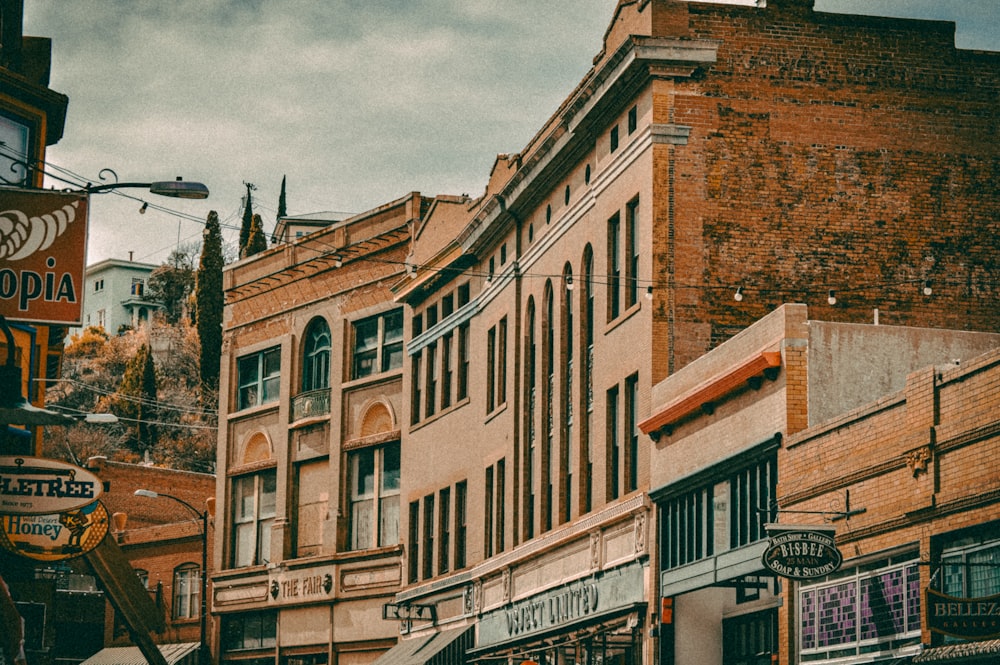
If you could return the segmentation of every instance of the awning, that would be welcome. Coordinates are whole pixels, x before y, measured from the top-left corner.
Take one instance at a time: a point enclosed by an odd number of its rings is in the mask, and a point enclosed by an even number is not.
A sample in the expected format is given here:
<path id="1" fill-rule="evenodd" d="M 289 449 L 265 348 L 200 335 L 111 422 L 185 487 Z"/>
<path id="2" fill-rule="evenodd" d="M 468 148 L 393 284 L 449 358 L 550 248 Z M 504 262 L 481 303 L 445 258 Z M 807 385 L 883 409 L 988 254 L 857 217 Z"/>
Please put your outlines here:
<path id="1" fill-rule="evenodd" d="M 83 661 L 80 665 L 147 665 L 147 660 L 143 655 L 138 647 L 132 646 L 130 647 L 113 647 L 105 648 Z M 158 648 L 168 665 L 197 665 L 199 642 L 186 643 L 158 644 Z"/>
<path id="2" fill-rule="evenodd" d="M 958 643 L 935 647 L 924 648 L 922 652 L 913 658 L 912 663 L 961 663 L 965 665 L 972 665 L 981 663 L 994 665 L 1000 657 L 1000 639 L 982 641 Z"/>
<path id="3" fill-rule="evenodd" d="M 473 626 L 463 627 L 442 631 L 423 637 L 417 637 L 403 640 L 375 660 L 373 665 L 453 665 L 464 663 L 466 651 L 471 648 L 473 639 Z"/>

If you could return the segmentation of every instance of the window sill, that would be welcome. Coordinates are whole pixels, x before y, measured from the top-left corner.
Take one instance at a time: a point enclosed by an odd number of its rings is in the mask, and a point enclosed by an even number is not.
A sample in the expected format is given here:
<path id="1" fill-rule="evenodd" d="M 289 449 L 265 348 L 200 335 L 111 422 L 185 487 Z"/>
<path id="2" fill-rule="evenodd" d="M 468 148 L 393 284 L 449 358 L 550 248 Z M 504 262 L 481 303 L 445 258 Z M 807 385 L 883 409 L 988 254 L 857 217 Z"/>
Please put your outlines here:
<path id="1" fill-rule="evenodd" d="M 260 405 L 246 408 L 236 411 L 230 412 L 227 416 L 227 420 L 236 420 L 248 418 L 273 411 L 277 411 L 280 405 L 280 399 Z"/>
<path id="2" fill-rule="evenodd" d="M 608 321 L 604 332 L 605 336 L 622 325 L 643 308 L 641 302 L 637 302 L 625 310 L 616 318 Z"/>
<path id="3" fill-rule="evenodd" d="M 461 400 L 455 402 L 448 407 L 438 411 L 433 415 L 411 424 L 408 430 L 411 432 L 416 431 L 436 421 L 458 409 L 470 403 L 470 398 L 466 397 Z"/>
<path id="4" fill-rule="evenodd" d="M 341 389 L 346 390 L 369 385 L 401 379 L 403 372 L 402 368 L 385 372 L 348 380 L 341 384 Z"/>

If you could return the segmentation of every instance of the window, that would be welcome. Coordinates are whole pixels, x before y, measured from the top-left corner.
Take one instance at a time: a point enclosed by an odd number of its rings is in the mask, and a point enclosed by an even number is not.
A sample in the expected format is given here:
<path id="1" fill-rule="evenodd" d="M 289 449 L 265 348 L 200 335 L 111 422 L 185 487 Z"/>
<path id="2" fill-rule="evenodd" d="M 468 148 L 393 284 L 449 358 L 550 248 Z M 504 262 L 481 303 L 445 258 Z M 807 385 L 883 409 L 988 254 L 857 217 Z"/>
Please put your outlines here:
<path id="1" fill-rule="evenodd" d="M 500 264 L 501 266 L 505 265 L 507 258 L 507 246 L 504 242 L 500 247 Z"/>
<path id="2" fill-rule="evenodd" d="M 435 496 L 431 494 L 424 497 L 423 502 L 423 574 L 423 578 L 428 579 L 434 576 L 433 561 L 434 561 L 435 511 Z"/>
<path id="3" fill-rule="evenodd" d="M 625 281 L 626 307 L 630 307 L 638 303 L 638 282 L 639 245 L 638 238 L 638 211 L 639 199 L 635 198 L 626 205 L 625 254 Z"/>
<path id="4" fill-rule="evenodd" d="M 747 663 L 776 662 L 778 650 L 778 613 L 776 609 L 749 614 L 723 620 L 723 665 L 734 665 Z"/>
<path id="5" fill-rule="evenodd" d="M 400 448 L 399 442 L 393 442 L 383 446 L 366 448 L 348 453 L 348 468 L 350 488 L 350 535 L 349 546 L 352 551 L 393 545 L 399 543 L 399 514 Z"/>
<path id="6" fill-rule="evenodd" d="M 276 646 L 277 613 L 273 611 L 263 612 L 229 614 L 221 616 L 221 651 L 234 651 L 272 647 Z"/>
<path id="7" fill-rule="evenodd" d="M 30 176 L 28 171 L 20 162 L 33 162 L 33 154 L 31 128 L 26 124 L 0 113 L 0 139 L 5 149 L 4 154 L 0 156 L 0 173 L 3 177 L 1 183 L 17 186 L 28 186 L 30 182 Z"/>
<path id="8" fill-rule="evenodd" d="M 468 398 L 468 385 L 470 361 L 469 336 L 470 329 L 468 321 L 458 327 L 458 353 L 457 384 L 456 391 L 458 400 L 462 400 Z"/>
<path id="9" fill-rule="evenodd" d="M 581 305 L 583 309 L 583 348 L 584 354 L 581 365 L 581 374 L 582 391 L 581 399 L 584 412 L 581 416 L 581 436 L 583 443 L 583 468 L 585 476 L 582 482 L 583 499 L 581 509 L 585 513 L 590 512 L 592 505 L 592 472 L 593 466 L 592 439 L 593 389 L 594 325 L 595 298 L 593 280 L 593 256 L 590 245 L 585 248 L 584 263 L 583 295 Z"/>
<path id="10" fill-rule="evenodd" d="M 630 135 L 636 131 L 637 127 L 637 107 L 633 106 L 628 112 L 627 117 L 627 133 Z"/>
<path id="11" fill-rule="evenodd" d="M 423 333 L 423 313 L 418 313 L 413 315 L 413 317 L 411 321 L 412 337 L 416 337 Z"/>
<path id="12" fill-rule="evenodd" d="M 263 351 L 238 358 L 238 402 L 237 409 L 241 410 L 277 401 L 279 397 L 280 385 L 280 347 L 274 347 Z"/>
<path id="13" fill-rule="evenodd" d="M 438 571 L 439 574 L 446 574 L 449 570 L 449 553 L 451 532 L 450 513 L 450 488 L 445 488 L 439 491 L 439 511 L 438 520 L 440 532 L 439 542 Z"/>
<path id="14" fill-rule="evenodd" d="M 446 318 L 452 314 L 454 310 L 454 293 L 448 293 L 442 297 L 441 304 L 441 315 L 442 319 Z"/>
<path id="15" fill-rule="evenodd" d="M 554 513 L 556 509 L 554 492 L 556 483 L 559 477 L 559 457 L 554 449 L 556 442 L 554 403 L 555 391 L 555 370 L 556 362 L 554 312 L 554 298 L 551 283 L 547 282 L 545 286 L 542 323 L 542 364 L 544 369 L 543 400 L 543 412 L 544 442 L 541 461 L 542 471 L 541 485 L 544 491 L 542 498 L 543 504 L 541 514 L 543 522 L 543 531 L 551 530 L 554 522 Z"/>
<path id="16" fill-rule="evenodd" d="M 422 378 L 421 374 L 422 356 L 418 353 L 411 358 L 411 424 L 416 424 L 421 420 L 422 398 Z"/>
<path id="17" fill-rule="evenodd" d="M 94 281 L 94 292 L 99 292 L 103 291 L 104 287 L 104 281 L 103 279 L 99 279 Z"/>
<path id="18" fill-rule="evenodd" d="M 498 324 L 497 339 L 497 361 L 498 365 L 496 378 L 497 382 L 496 392 L 498 405 L 506 403 L 507 359 L 507 318 L 503 317 Z"/>
<path id="19" fill-rule="evenodd" d="M 589 186 L 591 179 L 591 166 L 588 164 L 585 169 L 585 184 Z"/>
<path id="20" fill-rule="evenodd" d="M 489 328 L 487 335 L 487 356 L 486 367 L 487 371 L 486 384 L 486 409 L 487 413 L 492 412 L 496 406 L 495 401 L 496 369 L 496 326 Z"/>
<path id="21" fill-rule="evenodd" d="M 606 495 L 608 500 L 616 499 L 620 494 L 620 481 L 619 477 L 620 469 L 619 414 L 619 389 L 617 385 L 607 390 L 606 401 L 606 453 L 607 457 L 606 468 L 607 472 Z"/>
<path id="22" fill-rule="evenodd" d="M 564 204 L 568 205 L 570 201 L 571 197 L 571 189 L 569 185 L 566 185 L 564 192 Z"/>
<path id="23" fill-rule="evenodd" d="M 484 514 L 484 557 L 489 558 L 493 556 L 494 552 L 493 548 L 494 536 L 494 468 L 491 466 L 486 468 L 485 473 L 485 491 Z"/>
<path id="24" fill-rule="evenodd" d="M 777 478 L 776 457 L 772 456 L 730 477 L 730 547 L 734 548 L 757 542 L 768 537 L 764 525 L 773 520 L 775 516 L 758 510 L 759 507 L 777 505 L 776 494 Z"/>
<path id="25" fill-rule="evenodd" d="M 611 153 L 615 152 L 619 146 L 619 129 L 617 125 L 611 129 L 610 134 L 609 148 Z"/>
<path id="26" fill-rule="evenodd" d="M 638 456 L 639 452 L 638 405 L 638 374 L 633 374 L 625 380 L 625 412 L 626 460 L 625 469 L 627 475 L 625 485 L 627 491 L 635 491 L 638 487 Z"/>
<path id="27" fill-rule="evenodd" d="M 620 284 L 621 277 L 620 250 L 620 217 L 617 213 L 608 220 L 607 229 L 608 299 L 608 321 L 613 320 L 619 316 L 621 303 Z"/>
<path id="28" fill-rule="evenodd" d="M 352 379 L 357 379 L 392 370 L 402 368 L 403 352 L 403 317 L 402 308 L 359 321 L 354 324 L 354 353 L 352 367 Z"/>
<path id="29" fill-rule="evenodd" d="M 427 328 L 429 330 L 437 324 L 438 320 L 438 307 L 436 303 L 428 306 L 425 313 Z"/>
<path id="30" fill-rule="evenodd" d="M 887 561 L 885 566 L 875 570 L 856 570 L 837 579 L 810 586 L 803 585 L 799 593 L 799 617 L 800 655 L 805 660 L 836 658 L 840 659 L 919 643 L 921 595 L 919 570 L 916 560 L 892 565 Z"/>
<path id="31" fill-rule="evenodd" d="M 573 446 L 574 406 L 572 400 L 572 388 L 574 373 L 575 346 L 574 337 L 574 318 L 572 280 L 573 276 L 571 267 L 567 262 L 563 271 L 563 279 L 565 287 L 562 291 L 560 335 L 559 347 L 562 356 L 560 365 L 563 369 L 559 402 L 562 415 L 562 426 L 560 434 L 560 476 L 563 480 L 560 487 L 560 523 L 570 522 L 572 515 L 572 490 L 574 477 L 573 472 L 575 462 Z"/>
<path id="32" fill-rule="evenodd" d="M 466 565 L 467 514 L 466 516 L 467 498 L 467 485 L 466 481 L 460 481 L 455 487 L 455 569 L 463 569 Z"/>
<path id="33" fill-rule="evenodd" d="M 141 298 L 144 294 L 144 280 L 137 278 L 132 278 L 131 283 L 130 294 L 135 297 Z"/>
<path id="34" fill-rule="evenodd" d="M 329 388 L 331 341 L 330 329 L 325 320 L 318 318 L 311 321 L 305 333 L 303 352 L 302 391 L 307 391 Z"/>
<path id="35" fill-rule="evenodd" d="M 526 309 L 524 349 L 525 365 L 525 416 L 524 427 L 526 443 L 522 465 L 522 475 L 524 479 L 524 492 L 523 497 L 524 505 L 523 522 L 521 526 L 523 536 L 526 540 L 534 537 L 534 521 L 536 500 L 535 473 L 537 419 L 537 351 L 535 321 L 535 306 L 533 297 L 529 297 Z"/>
<path id="36" fill-rule="evenodd" d="M 1000 541 L 987 537 L 986 541 L 980 537 L 970 537 L 964 542 L 955 543 L 944 551 L 942 558 L 943 568 L 942 592 L 950 596 L 966 598 L 986 598 L 1000 593 L 1000 562 Z"/>
<path id="37" fill-rule="evenodd" d="M 276 472 L 273 468 L 259 473 L 233 478 L 233 495 L 232 566 L 239 567 L 264 564 L 270 561 L 270 543 L 271 529 L 276 513 Z"/>
<path id="38" fill-rule="evenodd" d="M 425 351 L 427 356 L 426 369 L 426 401 L 425 416 L 430 417 L 435 413 L 437 396 L 437 379 L 436 346 L 432 344 L 427 347 Z"/>
<path id="39" fill-rule="evenodd" d="M 173 591 L 172 614 L 174 619 L 192 619 L 199 617 L 200 607 L 201 570 L 199 566 L 194 564 L 183 564 L 174 570 L 173 581 Z"/>
<path id="40" fill-rule="evenodd" d="M 661 568 L 667 570 L 712 556 L 714 552 L 714 499 L 712 486 L 708 485 L 687 492 L 664 503 L 659 506 L 661 542 Z"/>
<path id="41" fill-rule="evenodd" d="M 470 300 L 470 286 L 468 282 L 466 282 L 458 286 L 457 291 L 457 304 L 459 308 L 467 304 Z"/>
<path id="42" fill-rule="evenodd" d="M 496 540 L 495 551 L 498 553 L 505 551 L 505 517 L 506 513 L 505 502 L 505 490 L 506 482 L 505 459 L 499 459 L 495 466 L 495 509 Z"/>
<path id="43" fill-rule="evenodd" d="M 409 504 L 409 539 L 408 556 L 408 583 L 415 583 L 419 580 L 420 542 L 419 518 L 420 514 L 419 507 L 419 501 L 414 501 Z"/>
<path id="44" fill-rule="evenodd" d="M 442 409 L 448 408 L 451 404 L 452 398 L 452 382 L 453 376 L 452 359 L 453 333 L 449 332 L 442 336 L 441 341 L 442 363 L 441 386 L 441 405 Z"/>
<path id="45" fill-rule="evenodd" d="M 321 554 L 323 542 L 323 532 L 330 509 L 329 500 L 329 465 L 327 457 L 318 459 L 297 463 L 294 470 L 294 497 L 288 501 L 296 506 L 295 519 L 291 521 L 295 546 L 294 556 L 301 557 Z"/>

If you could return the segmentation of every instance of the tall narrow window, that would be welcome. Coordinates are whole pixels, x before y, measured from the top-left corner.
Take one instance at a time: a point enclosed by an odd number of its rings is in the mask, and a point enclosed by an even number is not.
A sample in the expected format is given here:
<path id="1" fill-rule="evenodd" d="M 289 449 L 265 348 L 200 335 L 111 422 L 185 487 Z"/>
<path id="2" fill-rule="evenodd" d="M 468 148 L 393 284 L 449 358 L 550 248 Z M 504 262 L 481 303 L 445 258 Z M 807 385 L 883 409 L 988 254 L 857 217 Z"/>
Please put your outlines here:
<path id="1" fill-rule="evenodd" d="M 625 380 L 625 400 L 626 418 L 625 425 L 626 447 L 625 451 L 626 459 L 625 471 L 627 476 L 625 486 L 627 491 L 635 491 L 638 487 L 638 459 L 639 449 L 638 408 L 638 374 L 633 374 Z"/>
<path id="2" fill-rule="evenodd" d="M 626 308 L 637 304 L 639 291 L 638 283 L 639 245 L 638 214 L 639 200 L 637 196 L 626 205 L 625 254 L 625 280 Z"/>
<path id="3" fill-rule="evenodd" d="M 329 387 L 331 340 L 330 330 L 325 320 L 318 318 L 310 322 L 304 337 L 302 383 L 302 392 L 321 389 Z"/>
<path id="4" fill-rule="evenodd" d="M 506 477 L 505 460 L 501 459 L 496 462 L 495 482 L 495 505 L 496 545 L 495 549 L 497 553 L 505 551 L 505 495 Z"/>
<path id="5" fill-rule="evenodd" d="M 450 488 L 444 488 L 439 491 L 439 513 L 438 520 L 440 536 L 439 535 L 438 574 L 446 574 L 449 570 L 450 541 L 451 535 L 450 508 L 450 503 L 451 495 Z"/>
<path id="6" fill-rule="evenodd" d="M 484 557 L 489 558 L 493 556 L 494 552 L 494 468 L 491 466 L 486 468 L 485 472 L 484 491 Z"/>
<path id="7" fill-rule="evenodd" d="M 419 581 L 420 561 L 420 531 L 419 520 L 420 516 L 419 501 L 414 501 L 409 504 L 408 551 L 408 583 L 412 584 Z"/>
<path id="8" fill-rule="evenodd" d="M 180 566 L 174 570 L 173 581 L 173 592 L 172 613 L 173 619 L 190 619 L 197 618 L 200 613 L 201 570 L 199 566 L 189 563 Z"/>
<path id="9" fill-rule="evenodd" d="M 522 533 L 526 540 L 534 537 L 534 527 L 536 499 L 535 476 L 537 416 L 537 383 L 535 313 L 534 299 L 529 297 L 525 319 L 525 338 L 524 342 L 525 370 L 525 437 L 526 443 L 522 463 L 524 518 Z"/>
<path id="10" fill-rule="evenodd" d="M 455 489 L 455 569 L 463 569 L 466 565 L 467 525 L 467 484 L 464 480 L 457 483 Z"/>
<path id="11" fill-rule="evenodd" d="M 621 308 L 621 291 L 620 238 L 621 230 L 620 217 L 617 213 L 608 220 L 607 229 L 608 299 L 608 321 L 613 320 L 619 316 Z"/>
<path id="12" fill-rule="evenodd" d="M 609 145 L 609 149 L 611 153 L 615 152 L 619 146 L 619 128 L 616 124 L 615 126 L 611 128 L 610 134 Z"/>
<path id="13" fill-rule="evenodd" d="M 421 421 L 422 407 L 422 382 L 423 378 L 421 374 L 422 364 L 422 359 L 421 352 L 417 352 L 411 359 L 411 424 L 415 424 Z"/>
<path id="14" fill-rule="evenodd" d="M 594 319 L 593 255 L 589 244 L 584 252 L 584 271 L 582 304 L 583 312 L 583 347 L 584 357 L 582 361 L 581 400 L 583 407 L 581 417 L 581 466 L 584 476 L 581 480 L 581 489 L 583 496 L 581 510 L 584 514 L 591 510 L 593 499 L 592 477 L 593 467 L 592 435 L 593 395 Z"/>
<path id="15" fill-rule="evenodd" d="M 458 359 L 456 397 L 459 401 L 468 398 L 468 385 L 470 360 L 469 337 L 470 328 L 468 322 L 458 326 Z"/>
<path id="16" fill-rule="evenodd" d="M 393 442 L 383 446 L 366 448 L 349 453 L 348 458 L 350 482 L 350 549 L 357 550 L 389 546 L 399 542 L 399 491 L 400 453 L 399 442 Z"/>
<path id="17" fill-rule="evenodd" d="M 276 472 L 273 468 L 255 474 L 236 477 L 233 481 L 233 493 L 232 566 L 239 567 L 265 564 L 270 561 L 270 542 L 271 529 L 276 513 L 276 489 L 277 479 Z"/>
<path id="18" fill-rule="evenodd" d="M 554 485 L 558 477 L 559 457 L 554 449 L 556 442 L 554 403 L 555 381 L 555 347 L 554 300 L 551 283 L 546 283 L 542 326 L 543 330 L 542 360 L 545 374 L 543 388 L 543 413 L 544 443 L 541 462 L 543 478 L 541 483 L 544 493 L 542 498 L 543 504 L 542 511 L 543 525 L 545 532 L 553 527 L 555 506 Z"/>
<path id="19" fill-rule="evenodd" d="M 498 405 L 505 404 L 507 399 L 506 394 L 507 372 L 507 318 L 503 317 L 498 323 L 497 332 L 497 356 L 496 397 Z"/>
<path id="20" fill-rule="evenodd" d="M 559 523 L 566 523 L 572 518 L 573 471 L 574 459 L 572 442 L 573 438 L 574 412 L 572 398 L 572 387 L 574 372 L 574 345 L 573 284 L 572 268 L 567 264 L 564 268 L 563 275 L 564 285 L 560 316 L 560 340 L 559 347 L 562 358 L 561 366 L 564 372 L 560 386 L 559 404 L 563 415 L 559 446 L 560 461 L 559 466 L 560 479 L 559 502 Z"/>
<path id="21" fill-rule="evenodd" d="M 452 404 L 453 384 L 452 351 L 453 339 L 453 333 L 450 332 L 442 336 L 440 343 L 441 345 L 441 363 L 442 367 L 441 380 L 441 405 L 442 409 L 448 408 Z"/>
<path id="22" fill-rule="evenodd" d="M 423 545 L 424 549 L 423 562 L 423 578 L 428 579 L 434 576 L 434 570 L 433 566 L 434 560 L 435 520 L 435 496 L 431 494 L 424 497 L 423 502 Z"/>
<path id="23" fill-rule="evenodd" d="M 606 444 L 607 500 L 617 499 L 620 494 L 620 453 L 619 430 L 619 389 L 617 385 L 607 390 L 606 415 Z"/>
<path id="24" fill-rule="evenodd" d="M 486 367 L 487 372 L 486 383 L 486 409 L 487 413 L 492 412 L 496 406 L 495 399 L 496 365 L 496 326 L 489 328 L 487 335 L 487 343 L 486 348 L 487 352 Z"/>
<path id="25" fill-rule="evenodd" d="M 428 418 L 435 413 L 437 401 L 437 379 L 436 346 L 432 344 L 427 346 L 425 352 L 427 356 L 426 373 L 426 392 L 425 399 L 426 403 L 425 414 Z"/>

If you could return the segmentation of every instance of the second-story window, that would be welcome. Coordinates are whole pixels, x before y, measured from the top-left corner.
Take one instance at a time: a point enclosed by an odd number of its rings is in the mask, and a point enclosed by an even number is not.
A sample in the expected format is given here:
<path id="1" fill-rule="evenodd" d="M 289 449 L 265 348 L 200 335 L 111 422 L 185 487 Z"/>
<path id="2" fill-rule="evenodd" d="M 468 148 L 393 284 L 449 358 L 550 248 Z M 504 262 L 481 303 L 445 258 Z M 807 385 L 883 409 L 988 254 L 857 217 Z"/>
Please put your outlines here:
<path id="1" fill-rule="evenodd" d="M 172 615 L 174 619 L 191 619 L 199 617 L 200 607 L 201 570 L 198 565 L 188 563 L 180 566 L 174 570 L 173 583 Z"/>
<path id="2" fill-rule="evenodd" d="M 329 327 L 323 319 L 315 319 L 310 323 L 305 335 L 303 354 L 302 392 L 316 390 L 329 387 L 331 340 Z"/>
<path id="3" fill-rule="evenodd" d="M 350 475 L 350 549 L 357 550 L 389 546 L 399 543 L 400 446 L 398 441 L 381 446 L 365 448 L 350 453 L 348 471 Z"/>
<path id="4" fill-rule="evenodd" d="M 403 318 L 402 309 L 397 309 L 392 311 L 364 319 L 355 323 L 353 329 L 354 335 L 352 373 L 351 379 L 357 379 L 392 370 L 402 367 L 403 353 Z"/>
<path id="5" fill-rule="evenodd" d="M 233 481 L 232 538 L 232 566 L 239 567 L 264 564 L 270 561 L 270 542 L 271 528 L 276 515 L 276 489 L 277 479 L 275 469 L 271 468 L 258 473 L 236 477 Z"/>
<path id="6" fill-rule="evenodd" d="M 242 357 L 238 359 L 238 410 L 244 409 L 273 402 L 278 400 L 280 387 L 280 347 L 274 347 L 269 349 Z"/>

